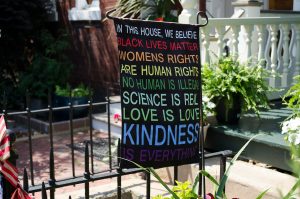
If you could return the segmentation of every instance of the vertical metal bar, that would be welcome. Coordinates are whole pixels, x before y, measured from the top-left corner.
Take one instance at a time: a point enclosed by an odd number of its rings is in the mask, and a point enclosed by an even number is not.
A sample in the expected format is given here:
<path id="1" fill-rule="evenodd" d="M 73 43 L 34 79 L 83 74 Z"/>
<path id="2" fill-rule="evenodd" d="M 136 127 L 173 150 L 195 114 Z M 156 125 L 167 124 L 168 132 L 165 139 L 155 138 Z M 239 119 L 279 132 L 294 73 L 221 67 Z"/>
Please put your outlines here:
<path id="1" fill-rule="evenodd" d="M 49 113 L 48 117 L 49 121 L 49 134 L 50 144 L 50 148 L 53 148 L 53 112 L 51 92 L 51 89 L 49 89 L 48 94 L 48 106 L 49 112 L 47 113 Z"/>
<path id="2" fill-rule="evenodd" d="M 122 160 L 121 157 L 121 140 L 119 137 L 118 141 L 117 150 L 117 162 L 119 168 Z"/>
<path id="3" fill-rule="evenodd" d="M 75 176 L 75 168 L 74 151 L 74 140 L 73 123 L 73 105 L 71 93 L 71 89 L 70 88 L 69 99 L 69 112 L 70 128 L 70 132 L 71 146 L 71 150 L 72 166 L 72 174 L 74 178 Z"/>
<path id="4" fill-rule="evenodd" d="M 220 157 L 220 182 L 223 177 L 225 173 L 226 169 L 226 165 L 227 157 L 223 155 Z M 223 192 L 225 193 L 225 185 L 224 188 Z"/>
<path id="5" fill-rule="evenodd" d="M 199 177 L 198 191 L 198 195 L 201 196 L 202 194 L 202 182 L 203 184 L 202 179 L 202 175 L 200 172 L 198 173 Z M 202 169 L 202 154 L 200 150 L 199 152 L 199 171 L 203 170 Z"/>
<path id="6" fill-rule="evenodd" d="M 88 180 L 85 183 L 85 198 L 89 198 L 89 182 L 90 178 L 89 165 L 89 151 L 88 142 L 86 142 L 85 145 L 85 167 L 84 178 Z"/>
<path id="7" fill-rule="evenodd" d="M 54 152 L 53 148 L 50 148 L 49 167 L 50 165 L 50 177 L 49 181 L 50 189 L 50 199 L 54 199 L 55 195 L 55 172 L 54 157 Z"/>
<path id="8" fill-rule="evenodd" d="M 198 73 L 199 79 L 199 100 L 200 116 L 201 134 L 200 132 L 199 146 L 201 158 L 199 158 L 199 170 L 205 170 L 205 166 L 204 149 L 204 139 L 203 114 L 202 95 L 202 81 L 201 72 L 202 68 L 201 61 L 201 50 L 199 50 L 199 75 Z M 205 176 L 203 176 L 199 171 L 199 188 L 198 192 L 200 196 L 203 194 L 203 198 L 205 199 L 206 198 Z M 197 24 L 199 24 L 199 16 L 204 13 L 205 15 L 205 12 L 201 12 L 201 11 L 197 13 Z"/>
<path id="9" fill-rule="evenodd" d="M 176 185 L 177 184 L 176 181 L 178 181 L 178 166 L 174 166 L 174 180 L 173 184 Z"/>
<path id="10" fill-rule="evenodd" d="M 94 172 L 94 163 L 93 158 L 94 160 L 93 149 L 93 134 L 92 119 L 92 98 L 91 87 L 89 90 L 89 102 L 88 100 L 89 106 L 89 123 L 90 139 L 90 149 L 91 153 L 90 151 L 91 157 L 91 168 L 93 174 Z"/>
<path id="11" fill-rule="evenodd" d="M 118 139 L 118 160 L 117 160 L 119 168 L 118 167 L 117 172 L 120 174 L 117 177 L 117 198 L 120 199 L 121 199 L 121 174 L 122 170 L 120 166 L 121 160 L 120 158 L 119 158 L 121 154 L 121 150 L 120 139 Z"/>
<path id="12" fill-rule="evenodd" d="M 26 95 L 26 99 L 27 109 L 26 107 L 27 115 L 27 120 L 28 134 L 29 150 L 30 167 L 30 174 L 31 180 L 31 184 L 34 185 L 34 180 L 33 165 L 33 161 L 32 146 L 32 142 L 31 125 L 31 120 L 30 103 L 30 95 L 28 94 Z"/>
<path id="13" fill-rule="evenodd" d="M 122 187 L 120 186 L 122 186 L 121 182 L 122 176 L 121 178 L 122 174 L 121 176 L 122 169 L 118 168 L 120 169 L 117 169 L 119 175 L 117 177 L 117 198 L 120 199 L 121 199 L 121 191 Z"/>
<path id="14" fill-rule="evenodd" d="M 150 172 L 146 172 L 145 175 L 146 173 L 146 199 L 150 199 L 150 197 L 151 191 L 150 193 L 151 189 L 151 185 L 150 187 L 151 183 L 151 176 Z"/>
<path id="15" fill-rule="evenodd" d="M 110 92 L 109 88 L 110 89 L 108 85 L 107 92 L 107 109 L 108 125 L 108 139 L 109 155 L 109 166 L 111 171 L 112 169 L 112 161 L 111 146 L 111 125 L 110 121 L 111 123 L 110 118 Z"/>
<path id="16" fill-rule="evenodd" d="M 6 107 L 5 106 L 3 111 L 4 119 L 4 120 L 7 125 L 8 115 L 6 111 Z"/>
<path id="17" fill-rule="evenodd" d="M 47 192 L 46 191 L 44 182 L 42 182 L 42 199 L 47 199 Z"/>
<path id="18" fill-rule="evenodd" d="M 28 176 L 26 168 L 24 168 L 23 175 L 23 188 L 27 193 L 29 189 L 28 183 L 29 185 L 28 180 Z"/>

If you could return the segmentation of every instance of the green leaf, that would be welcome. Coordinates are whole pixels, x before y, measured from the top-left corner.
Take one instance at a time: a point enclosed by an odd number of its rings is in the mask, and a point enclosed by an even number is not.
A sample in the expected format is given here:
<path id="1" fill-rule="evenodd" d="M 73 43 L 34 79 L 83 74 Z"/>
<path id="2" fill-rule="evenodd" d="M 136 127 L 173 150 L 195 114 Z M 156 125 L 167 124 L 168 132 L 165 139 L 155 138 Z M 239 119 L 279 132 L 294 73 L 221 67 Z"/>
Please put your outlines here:
<path id="1" fill-rule="evenodd" d="M 265 194 L 270 190 L 268 189 L 266 190 L 259 195 L 256 199 L 262 199 Z"/>
<path id="2" fill-rule="evenodd" d="M 206 171 L 205 170 L 201 170 L 200 173 L 206 177 L 213 183 L 218 186 L 219 186 L 219 184 L 217 180 L 211 175 Z"/>
<path id="3" fill-rule="evenodd" d="M 196 194 L 199 192 L 197 192 L 198 190 L 199 176 L 198 174 L 195 178 L 192 188 L 192 192 Z"/>
<path id="4" fill-rule="evenodd" d="M 296 183 L 295 183 L 291 189 L 282 199 L 291 199 L 291 198 L 293 195 L 295 191 L 296 191 L 300 184 L 300 179 L 299 177 Z"/>

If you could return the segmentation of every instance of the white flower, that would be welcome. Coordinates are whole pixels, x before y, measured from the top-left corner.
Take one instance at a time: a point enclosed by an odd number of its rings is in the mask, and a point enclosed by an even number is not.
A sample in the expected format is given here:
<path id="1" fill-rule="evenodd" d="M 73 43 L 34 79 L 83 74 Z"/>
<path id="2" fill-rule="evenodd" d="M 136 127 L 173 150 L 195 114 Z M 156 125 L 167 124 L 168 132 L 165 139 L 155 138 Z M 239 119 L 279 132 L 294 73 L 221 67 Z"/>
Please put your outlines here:
<path id="1" fill-rule="evenodd" d="M 293 118 L 287 121 L 283 122 L 282 127 L 282 134 L 286 134 L 286 137 L 289 142 L 295 145 L 296 145 L 300 144 L 300 118 L 298 117 L 294 118 Z"/>
<path id="2" fill-rule="evenodd" d="M 211 109 L 215 108 L 216 105 L 215 104 L 211 102 L 207 102 L 207 106 L 210 110 Z"/>
<path id="3" fill-rule="evenodd" d="M 203 112 L 204 120 L 207 118 L 208 114 L 212 114 L 216 105 L 212 102 L 210 98 L 204 95 L 203 94 L 202 98 Z"/>
<path id="4" fill-rule="evenodd" d="M 288 133 L 288 129 L 289 121 L 285 121 L 284 123 L 283 121 L 282 128 L 282 134 Z"/>
<path id="5" fill-rule="evenodd" d="M 204 101 L 205 103 L 210 101 L 210 100 L 207 96 L 203 96 L 202 99 L 203 103 Z"/>

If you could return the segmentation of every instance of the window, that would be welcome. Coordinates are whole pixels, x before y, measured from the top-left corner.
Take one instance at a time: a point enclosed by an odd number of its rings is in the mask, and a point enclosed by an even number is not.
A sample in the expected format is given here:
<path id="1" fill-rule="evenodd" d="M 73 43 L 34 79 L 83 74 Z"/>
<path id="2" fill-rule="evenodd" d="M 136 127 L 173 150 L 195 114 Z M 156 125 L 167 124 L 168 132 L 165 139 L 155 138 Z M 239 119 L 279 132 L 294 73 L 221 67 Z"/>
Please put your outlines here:
<path id="1" fill-rule="evenodd" d="M 293 10 L 293 0 L 269 0 L 269 9 L 272 10 Z"/>

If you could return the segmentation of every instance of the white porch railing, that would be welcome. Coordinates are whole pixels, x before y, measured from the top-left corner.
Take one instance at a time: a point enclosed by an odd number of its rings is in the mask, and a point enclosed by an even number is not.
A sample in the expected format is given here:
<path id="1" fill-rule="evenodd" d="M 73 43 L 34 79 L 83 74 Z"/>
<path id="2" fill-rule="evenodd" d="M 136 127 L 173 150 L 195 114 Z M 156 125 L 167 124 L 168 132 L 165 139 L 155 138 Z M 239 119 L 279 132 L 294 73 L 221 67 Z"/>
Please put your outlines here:
<path id="1" fill-rule="evenodd" d="M 230 54 L 237 57 L 242 62 L 250 59 L 259 60 L 265 60 L 265 68 L 271 71 L 272 75 L 269 80 L 270 85 L 276 88 L 281 88 L 285 89 L 289 88 L 293 81 L 293 76 L 300 74 L 300 17 L 279 17 L 265 18 L 259 17 L 261 18 L 221 19 L 210 19 L 208 26 L 201 29 L 202 39 L 202 62 L 207 63 L 223 55 L 224 48 L 227 44 L 230 50 Z M 271 97 L 272 98 L 278 98 L 281 93 Z"/>

